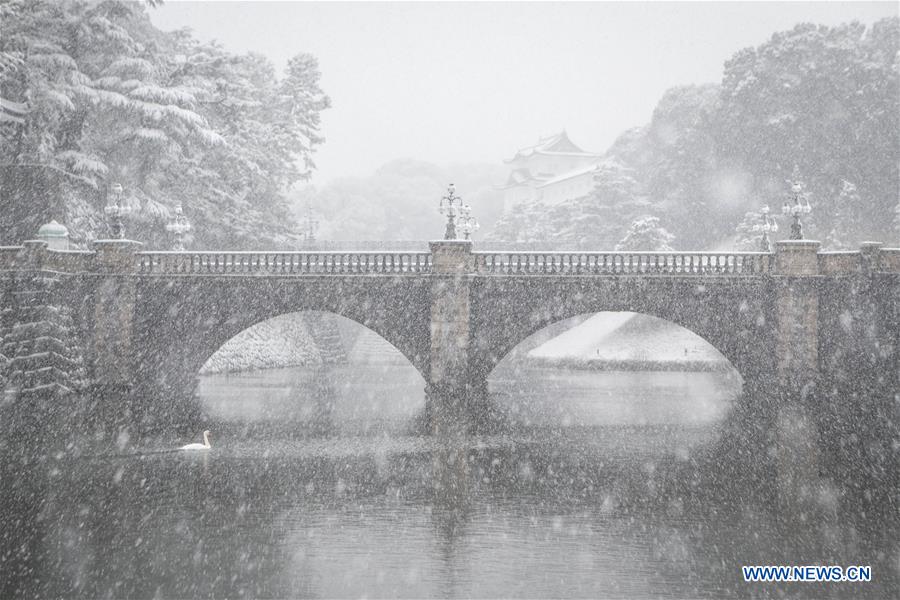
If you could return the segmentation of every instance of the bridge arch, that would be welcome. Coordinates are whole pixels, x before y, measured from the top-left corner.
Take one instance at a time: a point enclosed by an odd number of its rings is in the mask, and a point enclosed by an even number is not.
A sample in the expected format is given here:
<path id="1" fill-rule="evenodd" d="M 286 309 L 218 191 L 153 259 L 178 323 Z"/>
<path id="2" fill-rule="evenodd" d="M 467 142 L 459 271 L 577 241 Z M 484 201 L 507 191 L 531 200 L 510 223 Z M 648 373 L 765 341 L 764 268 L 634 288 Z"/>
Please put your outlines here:
<path id="1" fill-rule="evenodd" d="M 424 377 L 421 371 L 393 344 L 369 326 L 331 312 L 321 311 L 298 311 L 266 318 L 242 330 L 222 343 L 217 349 L 213 347 L 228 334 L 224 332 L 209 344 L 204 346 L 204 354 L 197 355 L 197 363 L 201 364 L 199 372 L 203 374 L 226 371 L 235 354 L 241 352 L 240 344 L 249 352 L 265 353 L 291 351 L 295 353 L 295 358 L 305 358 L 308 364 L 339 362 L 344 358 L 349 358 L 356 344 L 368 334 L 372 338 L 377 338 L 379 350 L 396 356 L 406 364 L 415 369 L 420 377 Z M 269 368 L 264 362 L 253 362 L 251 356 L 242 369 Z"/>
<path id="2" fill-rule="evenodd" d="M 632 312 L 656 317 L 680 326 L 702 338 L 725 357 L 742 377 L 746 394 L 762 383 L 763 374 L 774 372 L 773 352 L 775 320 L 769 298 L 770 291 L 766 282 L 708 281 L 701 283 L 662 278 L 623 281 L 613 278 L 559 278 L 551 283 L 536 278 L 499 278 L 492 280 L 483 279 L 475 282 L 472 298 L 473 308 L 471 370 L 476 378 L 486 378 L 498 363 L 518 344 L 549 325 L 585 314 L 603 312 Z"/>
<path id="3" fill-rule="evenodd" d="M 429 370 L 430 325 L 430 288 L 427 280 L 410 278 L 348 278 L 331 276 L 292 279 L 269 277 L 146 278 L 138 282 L 135 299 L 132 341 L 134 368 L 139 395 L 147 398 L 148 405 L 158 406 L 159 397 L 182 398 L 194 388 L 198 373 L 208 358 L 226 342 L 242 331 L 273 317 L 296 312 L 318 311 L 340 315 L 372 330 L 400 351 L 424 377 Z M 173 416 L 180 411 L 172 407 Z"/>
<path id="4" fill-rule="evenodd" d="M 661 370 L 673 370 L 684 357 L 693 364 L 704 363 L 700 370 L 729 370 L 739 375 L 733 364 L 717 349 L 701 336 L 673 322 L 641 313 L 604 311 L 599 313 L 586 313 L 558 320 L 543 327 L 525 338 L 499 360 L 491 374 L 512 358 L 527 355 L 539 363 L 543 361 L 554 362 L 559 355 L 565 360 L 586 363 L 596 360 L 618 363 L 625 363 L 636 360 L 643 361 L 649 365 L 645 370 L 654 370 L 655 365 Z M 630 344 L 636 341 L 660 343 L 661 347 L 653 347 L 664 352 L 651 355 L 639 351 L 628 354 L 620 352 L 614 355 L 603 352 L 610 344 Z M 681 348 L 692 351 L 700 349 L 702 354 L 681 354 Z M 584 333 L 579 335 L 575 330 L 583 326 Z M 593 337 L 590 341 L 585 335 Z"/>

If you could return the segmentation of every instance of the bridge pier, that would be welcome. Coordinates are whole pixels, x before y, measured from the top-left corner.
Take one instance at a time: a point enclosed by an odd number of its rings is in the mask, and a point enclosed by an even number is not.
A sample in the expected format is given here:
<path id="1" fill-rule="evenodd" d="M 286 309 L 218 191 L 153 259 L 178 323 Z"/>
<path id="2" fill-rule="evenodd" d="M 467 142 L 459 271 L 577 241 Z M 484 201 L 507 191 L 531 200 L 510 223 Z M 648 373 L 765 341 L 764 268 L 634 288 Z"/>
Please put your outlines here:
<path id="1" fill-rule="evenodd" d="M 132 342 L 136 299 L 135 253 L 139 251 L 141 243 L 128 240 L 98 240 L 93 243 L 94 254 L 92 267 L 93 291 L 89 319 L 91 324 L 85 356 L 91 382 L 89 395 L 97 408 L 98 426 L 102 426 L 108 434 L 117 434 L 123 428 L 139 423 L 143 415 L 134 393 L 137 366 L 133 362 L 134 347 Z"/>
<path id="2" fill-rule="evenodd" d="M 821 482 L 819 476 L 821 461 L 819 446 L 817 392 L 816 388 L 819 383 L 818 343 L 819 339 L 819 242 L 808 240 L 783 240 L 775 243 L 775 308 L 776 330 L 774 349 L 776 370 L 775 374 L 772 441 L 774 445 L 776 492 L 780 503 L 807 504 L 814 501 Z"/>
<path id="3" fill-rule="evenodd" d="M 471 430 L 474 423 L 473 404 L 484 400 L 480 396 L 486 389 L 486 383 L 473 377 L 470 363 L 471 325 L 471 281 L 474 265 L 471 241 L 452 240 L 431 242 L 433 276 L 431 289 L 430 360 L 429 380 L 426 390 L 426 410 L 430 431 L 436 435 L 462 434 Z"/>

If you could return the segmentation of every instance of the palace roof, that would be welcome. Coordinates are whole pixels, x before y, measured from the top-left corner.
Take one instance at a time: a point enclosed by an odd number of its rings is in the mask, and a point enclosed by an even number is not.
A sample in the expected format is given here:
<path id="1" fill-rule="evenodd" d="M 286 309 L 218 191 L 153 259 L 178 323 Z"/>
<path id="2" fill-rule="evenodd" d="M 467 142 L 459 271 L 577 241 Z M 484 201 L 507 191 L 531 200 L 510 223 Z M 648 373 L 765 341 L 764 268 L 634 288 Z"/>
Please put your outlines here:
<path id="1" fill-rule="evenodd" d="M 541 137 L 536 145 L 531 146 L 518 150 L 514 156 L 510 159 L 505 160 L 506 163 L 512 163 L 518 160 L 530 157 L 535 154 L 550 155 L 582 156 L 599 158 L 601 155 L 584 151 L 572 142 L 569 138 L 565 130 L 561 132 L 547 137 Z"/>

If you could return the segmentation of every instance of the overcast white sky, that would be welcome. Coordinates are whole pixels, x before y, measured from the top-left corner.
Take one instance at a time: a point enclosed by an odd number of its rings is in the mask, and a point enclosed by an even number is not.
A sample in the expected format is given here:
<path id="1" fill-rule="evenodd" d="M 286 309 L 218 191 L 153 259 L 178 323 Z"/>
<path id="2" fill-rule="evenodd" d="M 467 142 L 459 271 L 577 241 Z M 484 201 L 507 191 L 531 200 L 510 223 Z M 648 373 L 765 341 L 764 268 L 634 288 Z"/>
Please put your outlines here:
<path id="1" fill-rule="evenodd" d="M 772 33 L 805 21 L 831 25 L 855 19 L 868 24 L 880 18 L 898 14 L 898 2 L 829 2 L 517 3 L 370 3 L 170 1 L 150 11 L 153 22 L 164 31 L 189 26 L 200 39 L 217 39 L 234 52 L 254 51 L 268 56 L 281 70 L 290 56 L 307 51 L 319 57 L 323 88 L 334 104 L 323 116 L 324 143 L 317 155 L 316 184 L 344 175 L 366 175 L 393 158 L 410 157 L 442 164 L 453 162 L 500 162 L 520 147 L 534 143 L 538 137 L 566 128 L 573 141 L 589 151 L 604 151 L 624 129 L 646 123 L 663 92 L 673 85 L 720 81 L 724 61 L 740 48 L 764 43 Z"/>

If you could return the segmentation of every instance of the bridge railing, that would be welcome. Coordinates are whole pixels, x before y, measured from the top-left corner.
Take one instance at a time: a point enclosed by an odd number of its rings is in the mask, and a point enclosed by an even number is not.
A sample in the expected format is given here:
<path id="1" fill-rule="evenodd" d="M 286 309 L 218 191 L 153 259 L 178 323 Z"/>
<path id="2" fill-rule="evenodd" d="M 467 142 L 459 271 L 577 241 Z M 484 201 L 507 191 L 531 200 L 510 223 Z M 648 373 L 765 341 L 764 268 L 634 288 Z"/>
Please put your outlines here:
<path id="1" fill-rule="evenodd" d="M 693 252 L 615 252 L 601 253 L 567 252 L 475 252 L 475 272 L 497 274 L 557 274 L 570 275 L 593 274 L 704 275 L 759 275 L 771 272 L 773 268 L 773 254 L 759 252 L 725 253 Z"/>
<path id="2" fill-rule="evenodd" d="M 137 272 L 145 274 L 211 274 L 270 275 L 377 274 L 430 273 L 431 269 L 431 255 L 426 252 L 374 252 L 370 253 L 348 252 L 142 252 L 136 254 Z"/>
<path id="3" fill-rule="evenodd" d="M 900 248 L 882 248 L 880 253 L 881 255 L 881 265 L 883 271 L 891 273 L 900 273 Z"/>

